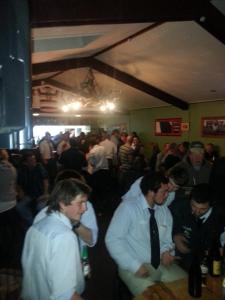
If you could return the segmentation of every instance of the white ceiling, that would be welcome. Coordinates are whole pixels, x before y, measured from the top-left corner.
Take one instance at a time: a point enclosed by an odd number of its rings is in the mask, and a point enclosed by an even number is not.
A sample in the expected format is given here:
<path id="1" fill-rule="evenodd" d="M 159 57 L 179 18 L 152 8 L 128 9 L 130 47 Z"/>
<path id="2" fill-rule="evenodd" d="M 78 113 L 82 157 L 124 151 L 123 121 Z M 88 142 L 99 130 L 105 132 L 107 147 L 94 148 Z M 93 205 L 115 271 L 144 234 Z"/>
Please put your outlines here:
<path id="1" fill-rule="evenodd" d="M 95 58 L 146 83 L 183 100 L 188 103 L 225 100 L 225 71 L 224 67 L 225 45 L 205 30 L 197 23 L 193 21 L 184 21 L 180 22 L 166 22 L 144 32 L 144 28 L 151 27 L 152 23 L 105 25 L 91 25 L 44 28 L 32 28 L 32 41 L 33 47 L 32 60 L 33 64 L 91 56 L 141 31 L 141 33 L 94 57 Z M 104 93 L 109 93 L 113 91 L 119 95 L 118 110 L 123 111 L 163 106 L 168 106 L 169 104 L 108 76 L 93 70 L 96 82 Z M 62 72 L 47 72 L 32 76 L 34 80 L 45 80 L 50 77 L 56 82 L 72 89 L 79 89 L 87 73 L 87 68 L 66 70 Z M 221 1 L 214 1 L 222 10 Z"/>

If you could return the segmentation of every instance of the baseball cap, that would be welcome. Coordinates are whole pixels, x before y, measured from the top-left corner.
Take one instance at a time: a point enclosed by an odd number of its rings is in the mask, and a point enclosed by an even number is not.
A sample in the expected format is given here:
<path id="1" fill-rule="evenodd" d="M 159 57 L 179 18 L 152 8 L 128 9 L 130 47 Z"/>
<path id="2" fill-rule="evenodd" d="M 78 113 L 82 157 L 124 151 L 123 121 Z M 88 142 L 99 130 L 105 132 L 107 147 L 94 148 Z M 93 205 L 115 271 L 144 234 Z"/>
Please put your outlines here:
<path id="1" fill-rule="evenodd" d="M 190 145 L 190 151 L 194 153 L 202 153 L 203 155 L 204 151 L 204 146 L 202 142 L 198 141 L 193 141 Z"/>

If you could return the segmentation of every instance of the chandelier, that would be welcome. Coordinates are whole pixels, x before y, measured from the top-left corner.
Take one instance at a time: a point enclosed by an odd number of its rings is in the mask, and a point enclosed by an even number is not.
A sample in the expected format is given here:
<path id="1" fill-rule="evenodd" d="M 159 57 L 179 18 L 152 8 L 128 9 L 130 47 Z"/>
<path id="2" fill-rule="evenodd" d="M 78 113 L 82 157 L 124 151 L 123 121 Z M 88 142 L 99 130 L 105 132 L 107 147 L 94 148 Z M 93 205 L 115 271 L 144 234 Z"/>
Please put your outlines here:
<path id="1" fill-rule="evenodd" d="M 80 84 L 80 87 L 77 93 L 76 97 L 69 101 L 68 100 L 64 101 L 65 103 L 61 108 L 63 112 L 69 112 L 73 110 L 76 111 L 84 109 L 88 109 L 92 108 L 100 110 L 102 112 L 110 112 L 114 111 L 116 107 L 116 103 L 118 99 L 118 91 L 111 91 L 106 94 L 104 93 L 97 82 L 92 69 L 89 69 L 87 74 L 84 79 Z"/>
<path id="2" fill-rule="evenodd" d="M 120 91 L 114 90 L 104 92 L 97 82 L 92 69 L 89 69 L 84 79 L 80 84 L 78 89 L 74 91 L 70 91 L 56 86 L 52 83 L 43 81 L 40 86 L 32 87 L 32 105 L 33 113 L 39 114 L 40 113 L 59 113 L 60 111 L 66 113 L 78 113 L 84 111 L 98 111 L 105 113 L 109 112 L 113 112 L 116 108 L 116 103 L 118 102 Z"/>

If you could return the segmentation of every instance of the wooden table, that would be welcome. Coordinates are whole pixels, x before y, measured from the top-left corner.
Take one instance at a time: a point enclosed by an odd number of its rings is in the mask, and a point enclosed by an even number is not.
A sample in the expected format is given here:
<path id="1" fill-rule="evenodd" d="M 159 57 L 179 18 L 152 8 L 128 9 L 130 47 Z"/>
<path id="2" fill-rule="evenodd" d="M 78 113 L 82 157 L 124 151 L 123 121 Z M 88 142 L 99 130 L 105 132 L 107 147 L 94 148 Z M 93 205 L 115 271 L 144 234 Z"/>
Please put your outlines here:
<path id="1" fill-rule="evenodd" d="M 148 288 L 142 294 L 135 297 L 134 300 L 191 300 L 195 299 L 208 300 L 223 300 L 222 291 L 222 287 L 221 278 L 214 278 L 209 276 L 207 279 L 207 287 L 202 287 L 202 296 L 199 298 L 194 298 L 190 296 L 188 292 L 187 279 L 183 279 L 168 283 L 158 283 Z"/>

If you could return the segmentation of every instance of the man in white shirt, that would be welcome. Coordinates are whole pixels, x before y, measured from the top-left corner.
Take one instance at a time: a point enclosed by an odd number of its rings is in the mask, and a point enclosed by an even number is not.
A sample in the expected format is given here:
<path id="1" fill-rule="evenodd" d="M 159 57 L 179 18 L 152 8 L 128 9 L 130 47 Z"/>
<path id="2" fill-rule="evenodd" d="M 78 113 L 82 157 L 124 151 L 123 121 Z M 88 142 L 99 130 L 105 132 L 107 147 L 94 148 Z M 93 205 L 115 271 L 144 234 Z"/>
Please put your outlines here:
<path id="1" fill-rule="evenodd" d="M 104 147 L 106 155 L 106 157 L 108 161 L 109 169 L 112 169 L 113 165 L 115 166 L 116 162 L 117 148 L 115 144 L 111 141 L 110 142 L 109 137 L 106 132 L 103 132 L 102 135 L 102 140 L 99 145 Z"/>
<path id="2" fill-rule="evenodd" d="M 144 176 L 141 182 L 140 186 L 142 194 L 128 201 L 123 201 L 117 209 L 112 219 L 107 232 L 105 240 L 109 252 L 118 265 L 119 271 L 119 275 L 125 283 L 133 295 L 141 294 L 148 286 L 153 285 L 157 281 L 169 282 L 186 277 L 186 273 L 174 263 L 177 258 L 173 255 L 174 249 L 174 245 L 172 241 L 172 217 L 167 207 L 163 205 L 168 194 L 168 179 L 159 173 L 155 173 L 157 174 Z M 158 241 L 158 253 L 155 253 L 156 245 L 153 245 L 153 239 L 156 232 Z M 152 223 L 153 219 L 158 228 L 152 231 L 153 227 Z M 158 257 L 158 264 L 155 264 L 155 256 Z"/>
<path id="3" fill-rule="evenodd" d="M 73 224 L 77 224 L 86 209 L 86 202 L 90 190 L 88 186 L 74 179 L 67 179 L 57 183 L 52 192 L 49 201 L 47 216 L 31 226 L 26 235 L 22 256 L 23 277 L 22 292 L 22 300 L 48 300 L 52 299 L 63 300 L 81 300 L 80 294 L 84 291 L 84 280 L 81 265 L 80 256 L 77 238 L 72 230 Z"/>

